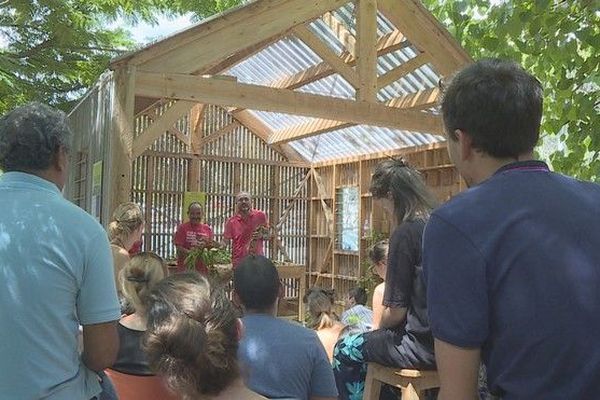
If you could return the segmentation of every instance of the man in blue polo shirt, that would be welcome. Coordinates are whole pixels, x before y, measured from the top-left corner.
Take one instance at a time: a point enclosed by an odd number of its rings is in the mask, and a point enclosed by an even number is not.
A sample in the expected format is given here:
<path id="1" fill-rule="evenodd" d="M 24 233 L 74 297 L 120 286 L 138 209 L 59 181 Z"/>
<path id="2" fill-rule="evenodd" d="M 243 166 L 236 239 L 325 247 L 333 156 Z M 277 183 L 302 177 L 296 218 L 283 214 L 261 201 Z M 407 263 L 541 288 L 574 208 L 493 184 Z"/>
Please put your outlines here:
<path id="1" fill-rule="evenodd" d="M 434 212 L 425 230 L 423 244 L 423 259 L 428 298 L 428 307 L 441 383 L 440 400 L 464 400 L 477 398 L 477 374 L 481 359 L 487 365 L 489 391 L 503 399 L 598 399 L 600 388 L 600 287 L 600 186 L 576 180 L 550 171 L 544 162 L 533 160 L 533 149 L 538 140 L 542 113 L 542 88 L 539 82 L 515 63 L 498 60 L 483 60 L 467 67 L 457 74 L 445 91 L 442 107 L 450 157 L 470 188 Z"/>
<path id="2" fill-rule="evenodd" d="M 0 399 L 90 400 L 101 392 L 97 373 L 113 364 L 118 348 L 116 321 L 121 315 L 114 282 L 111 252 L 106 233 L 94 218 L 62 197 L 61 192 L 67 178 L 69 145 L 72 134 L 64 114 L 37 102 L 15 109 L 0 120 L 0 167 L 6 172 L 0 178 L 0 277 L 3 287 L 0 293 Z M 83 326 L 83 353 L 78 352 L 79 324 Z"/>

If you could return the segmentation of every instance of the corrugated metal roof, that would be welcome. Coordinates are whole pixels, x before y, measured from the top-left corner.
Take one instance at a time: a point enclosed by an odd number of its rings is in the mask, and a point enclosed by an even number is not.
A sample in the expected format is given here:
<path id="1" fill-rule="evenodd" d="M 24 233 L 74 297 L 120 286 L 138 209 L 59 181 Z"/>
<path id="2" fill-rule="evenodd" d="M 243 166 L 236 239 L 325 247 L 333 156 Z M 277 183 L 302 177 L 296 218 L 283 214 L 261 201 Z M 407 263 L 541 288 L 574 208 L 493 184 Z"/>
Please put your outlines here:
<path id="1" fill-rule="evenodd" d="M 318 161 L 391 150 L 410 146 L 430 144 L 444 140 L 442 136 L 362 125 L 325 133 L 320 135 L 290 142 L 291 146 L 309 161 Z M 322 62 L 322 59 L 300 40 L 292 36 L 287 36 L 230 69 L 227 73 L 237 77 L 238 81 L 262 85 L 268 85 L 301 72 Z M 379 101 L 386 102 L 392 99 L 436 87 L 440 77 L 431 64 L 425 64 L 399 80 L 381 89 L 377 95 Z M 351 99 L 355 97 L 355 90 L 340 74 L 333 74 L 319 80 L 307 84 L 295 90 L 302 92 Z M 408 42 L 404 47 L 378 58 L 378 75 L 382 75 L 400 66 L 418 55 L 417 49 Z M 252 111 L 254 115 L 258 117 L 274 131 L 288 128 L 315 120 L 311 118 L 270 112 Z M 331 29 L 321 18 L 310 23 L 309 28 L 339 56 L 346 49 Z M 332 13 L 352 34 L 356 35 L 356 25 L 353 3 L 349 3 Z M 394 31 L 395 27 L 379 12 L 377 18 L 378 26 L 377 33 L 379 37 Z M 423 111 L 438 114 L 437 106 Z"/>

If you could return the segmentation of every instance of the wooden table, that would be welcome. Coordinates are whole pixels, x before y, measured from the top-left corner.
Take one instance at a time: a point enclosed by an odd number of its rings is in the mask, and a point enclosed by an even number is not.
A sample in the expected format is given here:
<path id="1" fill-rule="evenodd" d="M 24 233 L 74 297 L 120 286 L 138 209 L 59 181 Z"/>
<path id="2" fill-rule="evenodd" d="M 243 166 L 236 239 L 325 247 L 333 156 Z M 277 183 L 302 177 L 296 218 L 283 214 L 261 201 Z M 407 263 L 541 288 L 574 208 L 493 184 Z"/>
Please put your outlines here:
<path id="1" fill-rule="evenodd" d="M 292 264 L 280 264 L 276 265 L 279 276 L 284 286 L 284 297 L 281 302 L 293 300 L 298 302 L 297 309 L 297 314 L 284 314 L 286 310 L 285 305 L 280 303 L 279 311 L 279 315 L 288 318 L 296 319 L 303 323 L 305 314 L 303 301 L 302 301 L 306 291 L 306 276 L 305 278 L 306 268 L 304 265 Z"/>

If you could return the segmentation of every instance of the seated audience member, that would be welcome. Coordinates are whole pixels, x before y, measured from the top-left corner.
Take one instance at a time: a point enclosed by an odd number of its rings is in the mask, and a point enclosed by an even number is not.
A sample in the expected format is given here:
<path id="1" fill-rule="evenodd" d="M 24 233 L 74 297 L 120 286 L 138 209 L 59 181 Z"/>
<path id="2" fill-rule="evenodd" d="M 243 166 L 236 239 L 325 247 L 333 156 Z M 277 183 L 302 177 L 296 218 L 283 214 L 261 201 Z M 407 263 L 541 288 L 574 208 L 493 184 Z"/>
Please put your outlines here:
<path id="1" fill-rule="evenodd" d="M 353 333 L 365 332 L 371 330 L 373 321 L 373 311 L 366 306 L 367 298 L 367 293 L 365 289 L 361 287 L 353 287 L 349 292 L 346 306 L 348 308 L 342 313 L 341 320 L 342 324 L 347 325 Z"/>
<path id="2" fill-rule="evenodd" d="M 383 302 L 384 307 L 380 324 L 380 329 L 362 334 L 347 336 L 337 344 L 334 353 L 334 368 L 340 399 L 349 400 L 360 398 L 364 389 L 367 362 L 375 362 L 389 367 L 424 369 L 435 369 L 435 361 L 432 335 L 429 326 L 425 290 L 422 278 L 421 255 L 421 240 L 424 227 L 431 211 L 436 205 L 436 199 L 427 188 L 418 171 L 406 165 L 403 160 L 386 160 L 377 165 L 372 178 L 370 190 L 375 200 L 380 202 L 394 223 L 395 227 L 390 239 L 388 264 Z"/>
<path id="3" fill-rule="evenodd" d="M 373 320 L 372 329 L 377 329 L 379 328 L 384 309 L 383 300 L 385 288 L 385 284 L 387 265 L 389 240 L 383 240 L 373 245 L 369 252 L 369 257 L 373 264 L 373 270 L 383 281 L 375 287 L 373 295 Z"/>
<path id="4" fill-rule="evenodd" d="M 188 215 L 189 221 L 178 226 L 175 234 L 174 241 L 177 252 L 177 271 L 182 272 L 186 270 L 185 260 L 192 248 L 199 247 L 204 247 L 208 241 L 213 241 L 213 232 L 209 225 L 202 223 L 204 212 L 203 206 L 197 202 L 192 202 L 188 207 Z M 197 260 L 195 267 L 196 271 L 206 276 L 208 272 L 207 267 L 203 264 L 201 260 Z"/>
<path id="5" fill-rule="evenodd" d="M 245 334 L 240 344 L 239 355 L 248 387 L 269 398 L 290 398 L 304 400 L 314 400 L 337 399 L 337 392 L 331 366 L 326 353 L 315 332 L 301 326 L 276 317 L 278 301 L 283 295 L 283 288 L 280 282 L 277 270 L 273 263 L 263 256 L 248 256 L 241 261 L 234 273 L 234 300 L 243 308 L 245 315 L 242 320 L 245 327 Z"/>
<path id="6" fill-rule="evenodd" d="M 327 353 L 330 363 L 333 358 L 333 349 L 336 343 L 345 327 L 340 321 L 333 309 L 334 303 L 334 293 L 333 289 L 327 289 L 316 287 L 312 287 L 306 294 L 303 300 L 307 305 L 309 316 L 309 327 L 315 330 Z"/>
<path id="7" fill-rule="evenodd" d="M 144 222 L 142 212 L 140 208 L 137 204 L 130 202 L 119 204 L 112 215 L 112 219 L 108 227 L 108 233 L 114 264 L 114 269 L 115 281 L 118 293 L 121 294 L 121 288 L 118 281 L 120 271 L 130 259 L 130 255 L 129 251 L 135 244 L 141 240 L 144 226 Z"/>
<path id="8" fill-rule="evenodd" d="M 423 236 L 423 262 L 431 324 L 441 385 L 440 399 L 448 400 L 476 398 L 477 372 L 481 360 L 486 364 L 490 392 L 503 399 L 597 399 L 600 395 L 600 347 L 596 344 L 600 331 L 600 186 L 552 172 L 544 162 L 534 159 L 534 149 L 539 138 L 543 107 L 543 84 L 513 61 L 490 59 L 471 64 L 457 74 L 444 91 L 441 107 L 450 158 L 469 188 L 456 196 L 433 213 Z"/>
<path id="9" fill-rule="evenodd" d="M 212 291 L 207 279 L 195 272 L 185 272 L 170 276 L 157 284 L 151 292 L 148 313 L 148 328 L 145 344 L 145 348 L 152 370 L 165 377 L 170 387 L 187 399 L 240 400 L 256 400 L 265 398 L 251 391 L 244 385 L 240 376 L 237 355 L 239 341 L 243 334 L 243 325 L 237 317 L 235 308 L 222 290 Z"/>
<path id="10" fill-rule="evenodd" d="M 176 397 L 164 387 L 162 378 L 155 377 L 149 366 L 146 354 L 142 351 L 142 340 L 147 328 L 147 309 L 150 292 L 155 285 L 164 278 L 164 262 L 158 255 L 148 252 L 143 252 L 133 256 L 120 271 L 119 281 L 122 294 L 135 311 L 133 314 L 121 318 L 118 325 L 118 331 L 120 342 L 120 346 L 116 361 L 106 372 L 115 384 L 118 396 L 124 400 L 145 400 L 150 394 L 155 398 L 168 399 Z"/>

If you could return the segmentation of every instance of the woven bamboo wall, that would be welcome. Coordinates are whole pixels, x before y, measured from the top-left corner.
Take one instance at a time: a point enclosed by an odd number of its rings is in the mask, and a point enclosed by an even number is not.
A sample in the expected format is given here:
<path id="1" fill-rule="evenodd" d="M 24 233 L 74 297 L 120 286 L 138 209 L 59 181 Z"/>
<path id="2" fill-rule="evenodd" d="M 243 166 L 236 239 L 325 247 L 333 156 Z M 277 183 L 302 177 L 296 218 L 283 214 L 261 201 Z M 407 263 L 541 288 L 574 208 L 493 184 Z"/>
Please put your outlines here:
<path id="1" fill-rule="evenodd" d="M 367 248 L 372 244 L 374 234 L 388 239 L 390 231 L 390 223 L 380 206 L 374 202 L 369 191 L 370 180 L 375 166 L 385 158 L 379 158 L 327 165 L 314 168 L 319 179 L 311 178 L 310 221 L 309 287 L 315 285 L 334 288 L 339 306 L 344 301 L 350 288 L 361 284 L 360 279 L 365 275 L 368 264 Z M 445 147 L 439 148 L 418 150 L 401 155 L 408 163 L 421 171 L 427 184 L 442 202 L 447 200 L 462 189 L 459 175 L 450 161 Z M 359 226 L 359 250 L 355 252 L 339 249 L 339 226 L 338 221 L 340 205 L 336 199 L 336 192 L 345 187 L 357 187 L 360 193 L 358 218 Z M 323 204 L 328 208 L 334 220 L 332 233 L 328 228 L 327 213 Z"/>
<path id="2" fill-rule="evenodd" d="M 213 229 L 217 240 L 221 240 L 225 222 L 234 212 L 235 193 L 246 191 L 253 195 L 254 207 L 262 210 L 268 215 L 271 226 L 277 225 L 282 214 L 291 205 L 286 217 L 280 225 L 278 236 L 281 247 L 274 240 L 267 244 L 265 251 L 267 256 L 278 261 L 288 260 L 306 266 L 307 257 L 308 185 L 300 186 L 307 173 L 305 168 L 288 166 L 284 157 L 269 147 L 266 143 L 243 126 L 237 126 L 226 134 L 220 135 L 226 127 L 235 122 L 225 110 L 216 106 L 208 106 L 204 109 L 201 125 L 197 131 L 201 141 L 205 143 L 198 154 L 190 154 L 190 147 L 170 132 L 164 135 L 153 144 L 152 148 L 134 161 L 132 173 L 132 200 L 144 207 L 147 221 L 144 239 L 144 250 L 153 250 L 168 260 L 175 257 L 173 235 L 182 218 L 183 192 L 196 190 L 206 192 L 206 211 L 205 220 Z M 136 119 L 136 134 L 142 131 L 154 117 L 160 115 L 170 104 L 166 104 L 148 110 Z M 183 138 L 190 137 L 192 130 L 190 119 L 188 115 L 179 121 L 176 134 Z M 190 176 L 199 176 L 198 188 L 193 188 Z"/>

